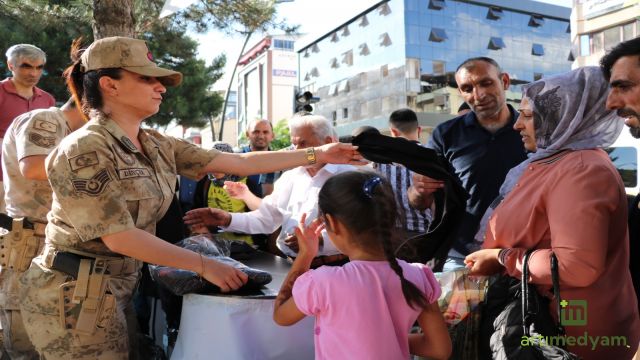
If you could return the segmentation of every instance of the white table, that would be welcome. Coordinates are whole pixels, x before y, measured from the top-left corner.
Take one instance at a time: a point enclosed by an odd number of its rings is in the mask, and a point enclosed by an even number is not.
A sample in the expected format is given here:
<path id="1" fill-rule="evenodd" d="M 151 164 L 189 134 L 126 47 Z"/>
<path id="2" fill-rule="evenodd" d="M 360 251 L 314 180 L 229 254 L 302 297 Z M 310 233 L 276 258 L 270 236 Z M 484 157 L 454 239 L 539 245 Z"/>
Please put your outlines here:
<path id="1" fill-rule="evenodd" d="M 274 300 L 290 266 L 285 260 L 262 252 L 258 258 L 242 262 L 252 267 L 270 272 L 274 280 L 254 296 L 199 295 L 189 294 L 184 296 L 180 332 L 171 359 L 176 360 L 221 359 L 227 360 L 242 359 L 290 359 L 301 360 L 314 358 L 313 330 L 315 318 L 309 317 L 290 327 L 281 327 L 273 321 L 272 316 Z"/>

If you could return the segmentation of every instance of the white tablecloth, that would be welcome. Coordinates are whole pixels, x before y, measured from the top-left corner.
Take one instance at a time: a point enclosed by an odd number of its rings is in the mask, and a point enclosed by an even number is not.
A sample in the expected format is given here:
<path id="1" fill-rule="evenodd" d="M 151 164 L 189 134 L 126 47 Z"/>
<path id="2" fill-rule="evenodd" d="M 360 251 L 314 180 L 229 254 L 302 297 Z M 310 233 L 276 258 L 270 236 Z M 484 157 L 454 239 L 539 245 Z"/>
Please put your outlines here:
<path id="1" fill-rule="evenodd" d="M 261 298 L 188 294 L 183 297 L 182 316 L 178 338 L 170 360 L 187 360 L 210 359 L 235 360 L 255 359 L 302 360 L 314 358 L 314 318 L 308 316 L 293 326 L 283 327 L 276 324 L 272 318 L 274 299 L 290 267 L 286 261 L 269 254 L 262 253 L 250 260 L 244 261 L 248 266 L 267 271 L 272 275 L 273 281 L 265 287 L 263 293 L 270 296 Z"/>
<path id="2" fill-rule="evenodd" d="M 309 317 L 290 327 L 282 327 L 276 324 L 272 318 L 274 299 L 251 299 L 190 294 L 184 296 L 180 331 L 171 360 L 222 359 L 226 360 L 241 359 L 290 359 L 301 360 L 314 358 L 313 330 L 315 318 Z"/>

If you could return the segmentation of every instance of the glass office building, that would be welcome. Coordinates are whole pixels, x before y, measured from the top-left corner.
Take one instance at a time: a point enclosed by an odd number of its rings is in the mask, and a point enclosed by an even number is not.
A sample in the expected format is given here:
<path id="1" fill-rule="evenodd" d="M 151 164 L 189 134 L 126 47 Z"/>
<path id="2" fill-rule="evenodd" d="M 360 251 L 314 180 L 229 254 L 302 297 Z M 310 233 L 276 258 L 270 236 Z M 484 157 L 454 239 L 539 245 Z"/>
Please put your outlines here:
<path id="1" fill-rule="evenodd" d="M 462 101 L 455 89 L 454 72 L 460 63 L 469 57 L 487 56 L 496 60 L 511 77 L 513 85 L 507 97 L 513 102 L 519 101 L 519 85 L 550 75 L 570 70 L 572 61 L 569 19 L 572 9 L 526 0 L 512 1 L 500 0 L 466 1 L 458 0 L 387 0 L 378 3 L 299 50 L 300 89 L 312 91 L 320 100 L 313 111 L 334 120 L 341 136 L 362 125 L 372 125 L 384 130 L 389 113 L 399 108 L 410 107 L 418 112 L 422 125 L 431 126 L 450 118 Z"/>

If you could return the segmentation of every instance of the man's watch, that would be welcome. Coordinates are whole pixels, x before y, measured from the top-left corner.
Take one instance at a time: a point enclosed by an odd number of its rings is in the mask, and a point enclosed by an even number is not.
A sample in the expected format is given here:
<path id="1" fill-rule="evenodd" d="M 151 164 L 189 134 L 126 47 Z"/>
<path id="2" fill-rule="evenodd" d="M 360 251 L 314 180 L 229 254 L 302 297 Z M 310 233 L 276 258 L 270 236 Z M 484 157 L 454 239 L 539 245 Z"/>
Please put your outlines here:
<path id="1" fill-rule="evenodd" d="M 316 163 L 316 158 L 315 151 L 314 147 L 308 147 L 310 148 L 306 148 L 305 153 L 306 151 L 306 158 L 309 165 L 317 164 Z"/>

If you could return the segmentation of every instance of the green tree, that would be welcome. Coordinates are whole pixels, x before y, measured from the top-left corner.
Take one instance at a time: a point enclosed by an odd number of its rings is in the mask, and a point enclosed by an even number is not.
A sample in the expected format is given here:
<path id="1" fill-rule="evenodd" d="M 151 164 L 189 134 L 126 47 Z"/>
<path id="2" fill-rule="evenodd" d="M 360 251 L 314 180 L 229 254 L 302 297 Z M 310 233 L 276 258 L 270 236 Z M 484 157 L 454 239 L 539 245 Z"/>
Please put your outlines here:
<path id="1" fill-rule="evenodd" d="M 197 42 L 186 35 L 186 26 L 166 18 L 162 21 L 138 23 L 138 37 L 146 40 L 159 65 L 183 72 L 184 80 L 181 86 L 168 89 L 158 114 L 147 120 L 147 124 L 154 126 L 165 126 L 173 120 L 186 127 L 202 127 L 212 118 L 218 115 L 222 107 L 222 99 L 219 94 L 210 92 L 209 88 L 223 75 L 223 70 L 226 59 L 224 55 L 219 56 L 208 65 L 202 60 L 197 58 Z M 54 5 L 44 5 L 40 2 L 22 1 L 0 1 L 0 21 L 3 25 L 0 29 L 0 47 L 3 51 L 15 43 L 31 43 L 43 49 L 47 54 L 47 63 L 44 75 L 39 84 L 40 87 L 53 94 L 57 101 L 64 102 L 69 95 L 61 75 L 65 68 L 70 64 L 69 47 L 73 39 L 83 35 L 86 44 L 92 43 L 91 12 L 91 4 L 74 1 L 59 1 Z M 136 11 L 147 14 L 144 18 L 154 11 L 156 19 L 163 1 L 152 0 L 150 1 L 137 1 Z M 4 77 L 11 76 L 4 60 L 0 64 L 0 74 Z M 28 16 L 29 11 L 37 16 Z M 32 21 L 35 17 L 43 21 Z"/>
<path id="2" fill-rule="evenodd" d="M 291 145 L 290 134 L 287 119 L 282 119 L 278 121 L 273 130 L 274 132 L 274 140 L 272 141 L 270 146 L 272 150 L 277 150 L 286 148 Z"/>

